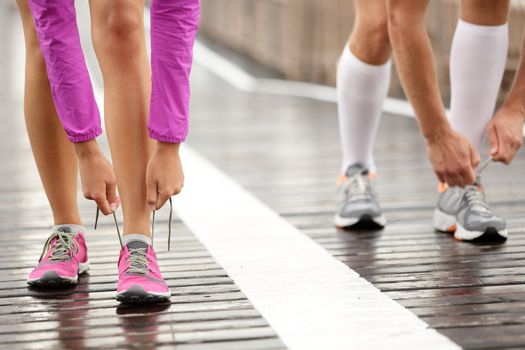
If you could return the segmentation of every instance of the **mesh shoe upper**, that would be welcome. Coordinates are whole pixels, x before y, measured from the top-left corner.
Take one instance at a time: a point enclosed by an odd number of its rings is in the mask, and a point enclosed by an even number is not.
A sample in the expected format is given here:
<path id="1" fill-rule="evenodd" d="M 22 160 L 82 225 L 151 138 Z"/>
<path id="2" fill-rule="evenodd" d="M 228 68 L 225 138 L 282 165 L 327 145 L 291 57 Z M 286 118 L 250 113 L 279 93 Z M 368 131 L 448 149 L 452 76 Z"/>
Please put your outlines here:
<path id="1" fill-rule="evenodd" d="M 336 211 L 340 217 L 355 218 L 367 215 L 374 217 L 381 215 L 381 210 L 376 198 L 374 190 L 369 175 L 369 171 L 360 164 L 354 164 L 348 168 L 345 174 L 345 178 L 341 182 L 338 187 L 339 201 Z"/>
<path id="2" fill-rule="evenodd" d="M 483 189 L 478 178 L 477 183 L 473 185 L 467 186 L 463 189 L 455 187 L 450 187 L 440 194 L 438 201 L 438 209 L 447 214 L 455 216 L 458 223 L 469 231 L 483 231 L 490 226 L 499 231 L 505 229 L 506 223 L 504 219 L 492 213 Z"/>
<path id="3" fill-rule="evenodd" d="M 75 232 L 67 226 L 63 226 L 51 234 L 46 243 L 39 261 L 39 265 L 30 273 L 28 279 L 33 280 L 41 278 L 47 271 L 54 271 L 60 277 L 73 278 L 77 276 L 79 268 L 79 263 L 87 263 L 87 249 L 84 236 L 79 232 Z"/>
<path id="4" fill-rule="evenodd" d="M 492 213 L 492 212 L 487 202 L 483 189 L 480 185 L 472 185 L 466 187 L 459 211 L 457 215 L 458 222 L 467 230 L 472 231 L 483 231 L 490 226 L 499 231 L 506 229 L 506 223 L 504 219 Z"/>
<path id="5" fill-rule="evenodd" d="M 131 241 L 125 246 L 121 250 L 118 266 L 119 270 L 119 278 L 117 292 L 123 292 L 136 285 L 140 286 L 147 292 L 160 292 L 164 293 L 169 291 L 169 289 L 164 281 L 157 263 L 156 255 L 151 246 L 141 241 Z"/>

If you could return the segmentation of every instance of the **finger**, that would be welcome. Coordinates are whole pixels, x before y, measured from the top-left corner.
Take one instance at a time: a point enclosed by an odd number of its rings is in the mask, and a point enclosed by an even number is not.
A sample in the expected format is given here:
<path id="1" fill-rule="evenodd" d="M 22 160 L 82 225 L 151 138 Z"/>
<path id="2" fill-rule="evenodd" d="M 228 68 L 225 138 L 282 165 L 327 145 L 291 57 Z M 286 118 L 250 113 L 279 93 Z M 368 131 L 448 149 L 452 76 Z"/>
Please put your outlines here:
<path id="1" fill-rule="evenodd" d="M 515 139 L 511 138 L 512 141 L 511 142 L 509 148 L 509 152 L 507 156 L 508 164 L 512 163 L 513 159 L 515 158 L 516 154 L 519 150 L 521 148 L 522 142 L 522 138 L 520 137 L 519 139 Z"/>
<path id="2" fill-rule="evenodd" d="M 157 182 L 151 179 L 147 179 L 147 204 L 149 209 L 151 210 L 155 210 L 158 194 L 157 186 Z"/>
<path id="3" fill-rule="evenodd" d="M 110 182 L 106 184 L 106 194 L 107 200 L 110 205 L 111 212 L 115 212 L 117 209 L 119 203 L 119 199 L 116 193 L 116 184 L 112 182 Z"/>
<path id="4" fill-rule="evenodd" d="M 101 194 L 97 194 L 93 195 L 93 199 L 97 204 L 100 209 L 100 210 L 104 215 L 108 215 L 112 213 L 112 211 L 110 205 L 108 201 L 105 192 L 104 194 L 100 193 Z"/>
<path id="5" fill-rule="evenodd" d="M 487 134 L 490 146 L 489 153 L 490 157 L 496 158 L 496 157 L 499 152 L 499 139 L 497 131 L 495 124 L 491 123 L 488 128 L 487 130 Z"/>
<path id="6" fill-rule="evenodd" d="M 160 191 L 157 198 L 156 209 L 158 210 L 163 207 L 166 202 L 171 197 L 172 193 L 171 191 Z"/>
<path id="7" fill-rule="evenodd" d="M 444 179 L 444 181 L 448 186 L 453 187 L 458 186 L 458 182 L 456 179 L 456 177 L 450 174 L 445 174 Z"/>
<path id="8" fill-rule="evenodd" d="M 473 184 L 476 182 L 476 174 L 474 168 L 470 167 L 468 167 L 463 177 L 463 180 L 464 184 L 462 187 Z"/>
<path id="9" fill-rule="evenodd" d="M 480 157 L 479 153 L 471 146 L 469 147 L 470 157 L 470 163 L 473 169 L 475 169 L 479 164 L 481 160 Z"/>
<path id="10" fill-rule="evenodd" d="M 510 162 L 512 151 L 511 146 L 509 143 L 511 139 L 511 138 L 506 135 L 500 135 L 498 134 L 499 143 L 498 144 L 498 160 L 506 164 L 509 164 Z"/>
<path id="11" fill-rule="evenodd" d="M 445 177 L 440 173 L 442 172 L 435 172 L 436 175 L 440 183 L 446 183 Z"/>

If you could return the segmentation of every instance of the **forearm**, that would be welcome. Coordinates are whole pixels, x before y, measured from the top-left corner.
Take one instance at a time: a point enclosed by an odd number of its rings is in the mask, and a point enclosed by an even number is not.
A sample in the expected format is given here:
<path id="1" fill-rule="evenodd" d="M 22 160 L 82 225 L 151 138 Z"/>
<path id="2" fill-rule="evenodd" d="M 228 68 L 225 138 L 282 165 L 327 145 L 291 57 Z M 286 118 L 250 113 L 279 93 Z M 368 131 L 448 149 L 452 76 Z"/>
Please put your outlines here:
<path id="1" fill-rule="evenodd" d="M 192 52 L 198 25 L 200 9 L 198 0 L 153 0 L 151 5 L 152 87 L 150 118 L 148 124 L 148 129 L 150 137 L 159 141 L 169 143 L 179 143 L 184 141 L 188 131 L 189 100 L 190 96 L 189 76 L 192 64 Z"/>
<path id="2" fill-rule="evenodd" d="M 99 112 L 95 101 L 91 83 L 81 46 L 73 0 L 29 0 L 30 9 L 34 19 L 35 27 L 45 61 L 53 99 L 56 107 L 57 113 L 70 141 L 75 142 L 82 142 L 90 140 L 101 134 L 101 129 Z"/>
<path id="3" fill-rule="evenodd" d="M 515 75 L 513 84 L 511 90 L 508 95 L 502 107 L 516 111 L 515 115 L 519 115 L 522 117 L 522 121 L 525 120 L 525 35 L 522 44 L 522 49 L 520 61 L 519 66 Z"/>
<path id="4" fill-rule="evenodd" d="M 446 116 L 440 93 L 436 75 L 432 49 L 425 27 L 424 13 L 426 8 L 426 0 L 416 5 L 410 0 L 389 1 L 389 11 L 393 11 L 390 15 L 389 32 L 398 72 L 406 94 L 414 109 L 423 135 L 427 140 L 449 131 L 451 128 Z"/>
<path id="5" fill-rule="evenodd" d="M 81 160 L 85 158 L 88 158 L 99 154 L 101 151 L 95 139 L 92 139 L 87 141 L 74 143 L 74 146 L 77 157 Z"/>

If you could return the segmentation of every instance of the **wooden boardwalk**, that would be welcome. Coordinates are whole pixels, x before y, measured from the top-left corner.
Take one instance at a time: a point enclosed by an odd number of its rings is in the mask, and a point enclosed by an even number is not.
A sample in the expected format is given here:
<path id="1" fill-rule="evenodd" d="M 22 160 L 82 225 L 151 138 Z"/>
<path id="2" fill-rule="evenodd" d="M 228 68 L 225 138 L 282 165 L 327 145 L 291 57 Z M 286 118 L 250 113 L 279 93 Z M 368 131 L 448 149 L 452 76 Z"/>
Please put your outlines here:
<path id="1" fill-rule="evenodd" d="M 389 225 L 382 231 L 347 232 L 335 229 L 332 221 L 335 197 L 334 185 L 340 158 L 335 104 L 285 96 L 246 93 L 233 88 L 197 63 L 193 72 L 192 124 L 189 145 L 326 250 L 454 342 L 467 349 L 525 349 L 525 166 L 525 155 L 522 151 L 512 166 L 491 165 L 485 172 L 484 182 L 492 208 L 508 220 L 510 240 L 501 246 L 475 246 L 454 241 L 449 235 L 434 233 L 430 223 L 436 195 L 436 182 L 427 162 L 424 146 L 413 119 L 385 114 L 379 133 L 375 155 L 380 179 L 378 191 Z M 22 38 L 17 14 L 0 7 L 0 97 L 2 125 L 0 129 L 0 244 L 0 349 L 114 349 L 121 348 L 156 349 L 284 349 L 284 343 L 251 302 L 183 222 L 175 221 L 171 252 L 166 252 L 166 232 L 158 233 L 156 244 L 160 266 L 173 293 L 172 304 L 148 309 L 120 306 L 114 299 L 118 242 L 110 220 L 103 221 L 100 229 L 89 234 L 91 270 L 74 289 L 49 292 L 27 289 L 24 279 L 36 262 L 50 226 L 50 213 L 31 155 L 22 117 Z M 82 216 L 89 224 L 94 216 L 94 205 L 82 201 Z M 159 229 L 165 228 L 167 215 L 161 211 Z"/>
<path id="2" fill-rule="evenodd" d="M 299 229 L 380 289 L 458 344 L 469 349 L 490 349 L 525 348 L 525 225 L 525 153 L 521 151 L 511 167 L 492 163 L 484 173 L 483 180 L 492 208 L 508 220 L 510 239 L 506 244 L 498 246 L 473 245 L 456 242 L 450 235 L 433 232 L 431 220 L 437 194 L 437 183 L 426 158 L 425 147 L 414 119 L 392 115 L 384 115 L 378 135 L 375 153 L 379 176 L 379 197 L 389 224 L 383 231 L 348 232 L 333 227 L 335 181 L 340 162 L 335 104 L 283 96 L 256 95 L 237 92 L 226 87 L 196 91 L 190 144 Z M 208 104 L 198 104 L 199 99 L 205 99 Z"/>
<path id="3" fill-rule="evenodd" d="M 103 218 L 99 230 L 90 232 L 87 238 L 89 247 L 90 273 L 81 278 L 77 287 L 65 290 L 47 291 L 27 288 L 25 278 L 35 265 L 46 237 L 50 233 L 51 216 L 32 157 L 23 122 L 23 39 L 17 13 L 4 8 L 2 3 L 0 7 L 0 74 L 0 99 L 2 123 L 0 129 L 0 244 L 2 248 L 0 255 L 0 349 L 171 349 L 175 347 L 179 349 L 283 349 L 284 345 L 242 292 L 215 261 L 206 249 L 180 221 L 175 221 L 171 252 L 167 252 L 167 212 L 159 214 L 158 232 L 155 243 L 160 267 L 173 294 L 171 304 L 145 308 L 122 306 L 115 299 L 115 294 L 119 245 L 111 219 Z M 93 224 L 95 206 L 82 200 L 81 213 L 87 225 Z"/>

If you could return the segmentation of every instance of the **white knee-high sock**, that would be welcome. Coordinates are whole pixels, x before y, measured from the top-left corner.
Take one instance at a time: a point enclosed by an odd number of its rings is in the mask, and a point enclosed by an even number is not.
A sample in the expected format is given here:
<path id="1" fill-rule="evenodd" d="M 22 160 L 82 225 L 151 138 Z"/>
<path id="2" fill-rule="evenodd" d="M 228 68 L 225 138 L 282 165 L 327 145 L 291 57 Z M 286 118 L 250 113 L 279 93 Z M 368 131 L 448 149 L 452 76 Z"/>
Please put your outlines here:
<path id="1" fill-rule="evenodd" d="M 452 45 L 450 60 L 451 98 L 451 123 L 453 128 L 467 138 L 480 153 L 483 149 L 485 138 L 485 130 L 493 114 L 507 59 L 508 43 L 508 29 L 507 24 L 496 26 L 488 26 L 476 25 L 460 20 L 456 29 Z"/>
<path id="2" fill-rule="evenodd" d="M 360 163 L 371 170 L 375 167 L 372 153 L 375 137 L 382 111 L 382 106 L 388 92 L 391 66 L 390 62 L 380 65 L 373 65 L 365 63 L 352 54 L 346 46 L 339 62 L 337 76 L 338 114 L 339 114 L 340 134 L 342 146 L 343 162 L 341 172 L 344 174 L 349 165 Z"/>

